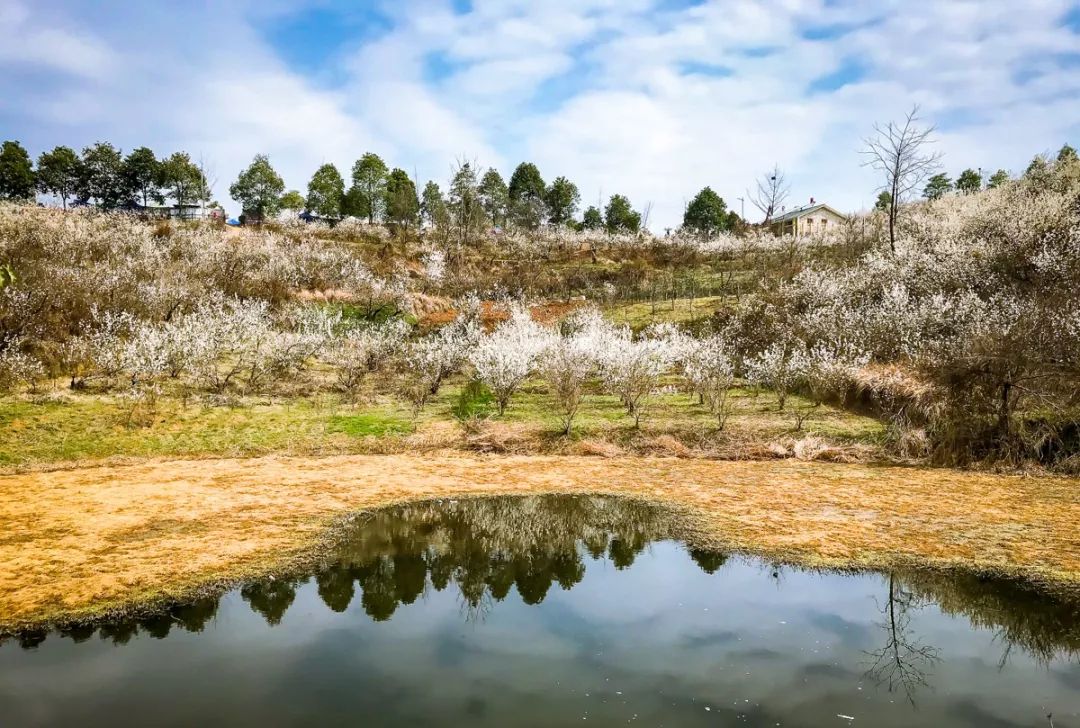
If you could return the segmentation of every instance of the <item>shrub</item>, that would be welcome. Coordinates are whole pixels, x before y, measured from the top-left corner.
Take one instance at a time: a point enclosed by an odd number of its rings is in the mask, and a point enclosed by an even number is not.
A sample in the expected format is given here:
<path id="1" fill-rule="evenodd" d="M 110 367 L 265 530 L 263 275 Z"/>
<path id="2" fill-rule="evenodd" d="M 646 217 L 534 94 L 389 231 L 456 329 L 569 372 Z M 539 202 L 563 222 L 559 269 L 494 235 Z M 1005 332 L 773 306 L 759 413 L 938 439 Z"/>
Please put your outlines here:
<path id="1" fill-rule="evenodd" d="M 486 419 L 492 411 L 495 400 L 490 390 L 481 382 L 474 379 L 468 382 L 461 390 L 451 410 L 454 417 L 459 421 L 465 423 L 481 419 Z"/>

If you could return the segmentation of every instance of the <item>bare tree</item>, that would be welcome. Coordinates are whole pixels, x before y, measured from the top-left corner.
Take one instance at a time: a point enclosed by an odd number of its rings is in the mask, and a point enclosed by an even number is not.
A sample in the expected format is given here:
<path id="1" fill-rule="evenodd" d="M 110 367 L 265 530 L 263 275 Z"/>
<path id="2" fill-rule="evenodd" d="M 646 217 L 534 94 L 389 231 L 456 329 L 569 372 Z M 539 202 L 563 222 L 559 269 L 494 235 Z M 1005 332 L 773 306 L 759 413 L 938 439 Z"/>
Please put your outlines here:
<path id="1" fill-rule="evenodd" d="M 790 186 L 787 182 L 785 175 L 778 165 L 774 165 L 774 169 L 757 180 L 755 191 L 747 190 L 747 195 L 754 206 L 758 208 L 764 215 L 764 224 L 768 224 L 787 198 L 790 191 Z"/>
<path id="2" fill-rule="evenodd" d="M 883 174 L 884 182 L 879 189 L 888 192 L 892 198 L 888 201 L 889 239 L 891 249 L 895 252 L 896 223 L 900 206 L 906 197 L 920 186 L 926 178 L 938 168 L 941 154 L 928 152 L 925 147 L 933 142 L 934 126 L 921 127 L 918 114 L 919 108 L 916 104 L 907 115 L 903 123 L 888 122 L 885 126 L 874 124 L 874 135 L 864 140 L 865 147 L 862 152 L 866 159 L 863 164 L 872 168 Z"/>
<path id="3" fill-rule="evenodd" d="M 879 649 L 867 654 L 875 659 L 866 675 L 880 685 L 886 685 L 890 693 L 902 688 L 909 702 L 914 706 L 916 692 L 927 685 L 927 676 L 939 659 L 939 648 L 921 643 L 910 628 L 911 611 L 919 609 L 922 605 L 916 596 L 902 587 L 894 573 L 890 572 L 888 580 L 888 593 L 885 605 L 879 605 L 886 620 L 880 624 L 887 636 L 886 643 Z"/>
<path id="4" fill-rule="evenodd" d="M 199 160 L 197 167 L 201 176 L 201 183 L 196 193 L 201 211 L 205 216 L 205 211 L 213 196 L 213 191 L 217 184 L 218 180 L 216 169 L 208 163 L 201 154 Z"/>
<path id="5" fill-rule="evenodd" d="M 644 231 L 648 230 L 649 221 L 653 204 L 650 200 L 649 202 L 647 202 L 642 211 L 641 216 L 640 230 Z"/>

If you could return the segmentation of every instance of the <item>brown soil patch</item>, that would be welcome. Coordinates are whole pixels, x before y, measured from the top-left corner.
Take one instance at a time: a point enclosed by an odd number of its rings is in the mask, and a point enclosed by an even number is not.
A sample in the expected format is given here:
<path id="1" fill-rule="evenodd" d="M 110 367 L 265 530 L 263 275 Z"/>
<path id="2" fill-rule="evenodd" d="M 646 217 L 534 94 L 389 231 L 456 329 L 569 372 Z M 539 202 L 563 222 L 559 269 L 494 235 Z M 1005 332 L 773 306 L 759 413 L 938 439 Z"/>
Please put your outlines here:
<path id="1" fill-rule="evenodd" d="M 633 496 L 680 507 L 701 545 L 758 551 L 768 557 L 817 565 L 877 567 L 899 565 L 970 568 L 1023 577 L 1073 590 L 1080 582 L 1080 481 L 1070 479 L 1007 476 L 939 470 L 807 462 L 723 462 L 666 458 L 551 456 L 474 456 L 438 452 L 430 455 L 390 455 L 166 461 L 0 476 L 0 627 L 88 616 L 149 601 L 179 597 L 205 586 L 286 568 L 318 544 L 338 517 L 350 512 L 420 498 L 490 494 L 588 492 Z"/>

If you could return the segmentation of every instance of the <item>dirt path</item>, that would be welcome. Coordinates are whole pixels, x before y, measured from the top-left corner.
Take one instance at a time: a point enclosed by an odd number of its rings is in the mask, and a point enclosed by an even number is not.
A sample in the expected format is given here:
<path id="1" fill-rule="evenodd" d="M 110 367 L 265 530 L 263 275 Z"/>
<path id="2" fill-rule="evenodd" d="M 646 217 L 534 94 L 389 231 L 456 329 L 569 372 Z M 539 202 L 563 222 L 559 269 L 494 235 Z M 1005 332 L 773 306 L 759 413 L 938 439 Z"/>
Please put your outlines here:
<path id="1" fill-rule="evenodd" d="M 968 566 L 1075 587 L 1080 583 L 1080 480 L 974 474 L 951 471 L 795 462 L 724 462 L 659 458 L 521 457 L 448 454 L 417 456 L 359 456 L 168 461 L 0 476 L 0 625 L 88 616 L 143 601 L 180 596 L 204 585 L 284 568 L 319 541 L 338 515 L 409 499 L 456 495 L 587 491 L 629 495 L 685 507 L 690 526 L 710 545 L 755 550 L 771 557 L 834 566 L 884 566 L 903 563 L 942 567 Z"/>

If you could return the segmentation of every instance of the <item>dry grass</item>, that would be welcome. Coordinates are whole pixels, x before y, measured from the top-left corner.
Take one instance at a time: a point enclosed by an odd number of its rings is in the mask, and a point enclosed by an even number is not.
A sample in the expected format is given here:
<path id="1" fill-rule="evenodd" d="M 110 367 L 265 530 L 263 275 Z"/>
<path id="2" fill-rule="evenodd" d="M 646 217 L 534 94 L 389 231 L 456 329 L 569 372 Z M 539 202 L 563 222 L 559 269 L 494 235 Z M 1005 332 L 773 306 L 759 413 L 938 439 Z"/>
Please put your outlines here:
<path id="1" fill-rule="evenodd" d="M 564 302 L 554 301 L 529 306 L 531 317 L 540 324 L 550 325 L 556 323 L 587 303 L 582 299 Z M 431 307 L 429 311 L 421 308 L 418 314 L 419 322 L 422 327 L 436 327 L 448 324 L 458 316 L 458 311 L 448 304 L 444 306 Z M 485 328 L 492 329 L 500 323 L 509 319 L 510 314 L 508 307 L 486 300 L 482 305 L 480 316 Z"/>
<path id="2" fill-rule="evenodd" d="M 389 455 L 165 461 L 0 476 L 0 628 L 88 617 L 134 605 L 184 596 L 205 588 L 293 566 L 317 548 L 339 517 L 351 512 L 419 498 L 491 494 L 587 492 L 632 496 L 679 507 L 700 545 L 756 551 L 770 558 L 825 566 L 878 567 L 901 565 L 972 569 L 1029 578 L 1045 585 L 1075 591 L 1080 583 L 1080 484 L 1077 480 L 993 475 L 942 470 L 846 465 L 817 462 L 717 462 L 697 459 L 557 456 L 479 456 L 447 452 L 427 456 Z"/>
<path id="3" fill-rule="evenodd" d="M 654 302 L 648 301 L 625 302 L 613 303 L 605 307 L 606 314 L 613 322 L 627 324 L 637 331 L 655 323 L 684 323 L 707 318 L 726 306 L 733 304 L 734 296 L 701 296 L 693 299 L 689 298 L 661 299 Z"/>

